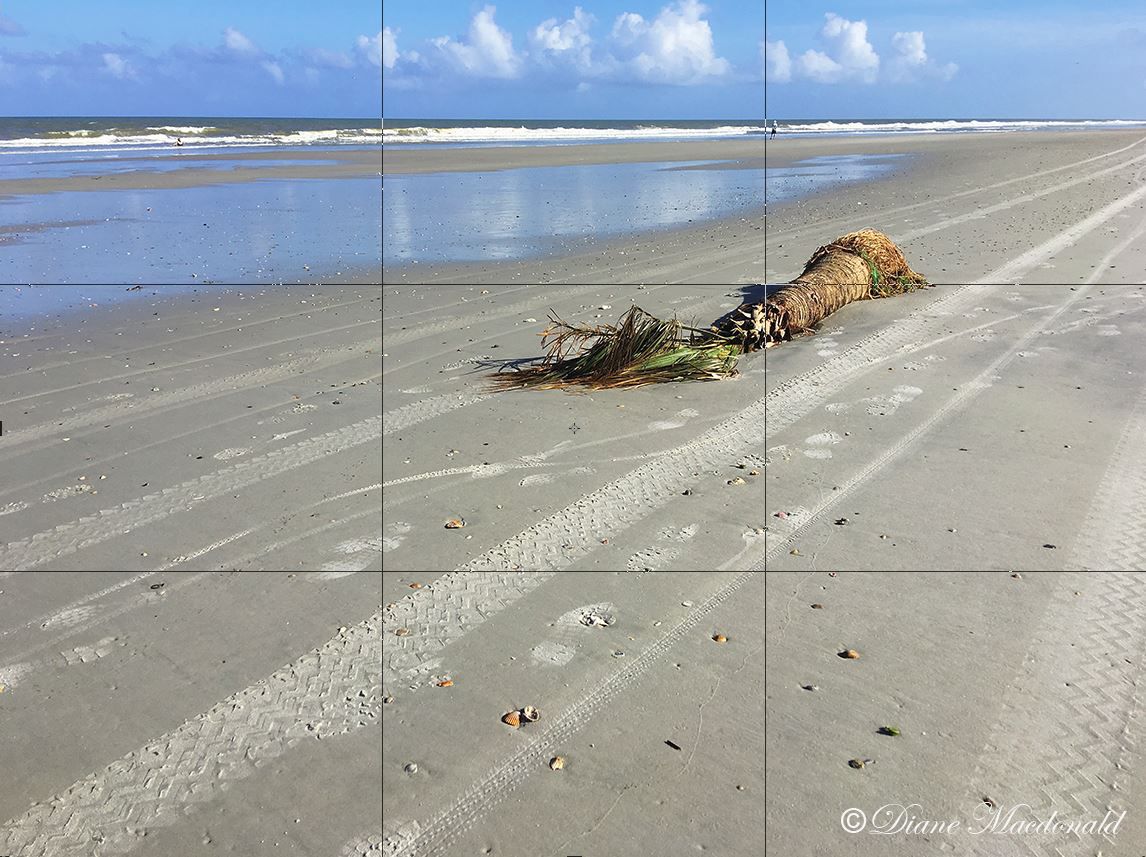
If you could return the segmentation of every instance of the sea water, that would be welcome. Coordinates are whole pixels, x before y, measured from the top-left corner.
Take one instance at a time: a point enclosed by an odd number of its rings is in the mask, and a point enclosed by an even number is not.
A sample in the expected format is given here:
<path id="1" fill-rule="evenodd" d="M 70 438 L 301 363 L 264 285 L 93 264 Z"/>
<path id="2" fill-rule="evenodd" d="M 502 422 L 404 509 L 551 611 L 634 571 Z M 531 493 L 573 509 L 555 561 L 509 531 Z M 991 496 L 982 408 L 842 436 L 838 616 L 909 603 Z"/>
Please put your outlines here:
<path id="1" fill-rule="evenodd" d="M 713 162 L 659 162 L 524 168 L 495 171 L 389 175 L 384 177 L 383 206 L 383 264 L 388 266 L 430 262 L 508 260 L 549 253 L 575 253 L 596 239 L 644 231 L 673 228 L 759 210 L 763 204 L 764 169 L 686 169 L 697 166 L 711 166 Z"/>

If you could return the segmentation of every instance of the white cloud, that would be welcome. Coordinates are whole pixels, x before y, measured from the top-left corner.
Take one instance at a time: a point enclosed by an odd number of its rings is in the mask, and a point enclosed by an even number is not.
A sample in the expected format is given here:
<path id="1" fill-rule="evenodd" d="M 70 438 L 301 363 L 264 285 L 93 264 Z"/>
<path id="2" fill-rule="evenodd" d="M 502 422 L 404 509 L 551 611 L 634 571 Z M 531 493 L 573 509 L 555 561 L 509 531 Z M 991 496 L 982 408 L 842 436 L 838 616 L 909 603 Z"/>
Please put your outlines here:
<path id="1" fill-rule="evenodd" d="M 354 66 L 354 61 L 347 53 L 320 48 L 308 49 L 305 53 L 307 61 L 317 66 L 328 68 L 349 69 Z"/>
<path id="2" fill-rule="evenodd" d="M 867 25 L 865 21 L 850 21 L 832 13 L 827 13 L 821 36 L 830 46 L 832 54 L 809 49 L 798 59 L 798 67 L 805 76 L 822 83 L 835 83 L 847 80 L 857 80 L 867 83 L 874 83 L 878 76 L 880 59 L 867 37 Z"/>
<path id="3" fill-rule="evenodd" d="M 383 67 L 388 68 L 393 68 L 397 61 L 398 55 L 395 36 L 389 27 L 384 27 L 380 35 L 380 62 Z M 367 40 L 365 36 L 359 36 L 359 47 L 362 47 L 363 40 Z"/>
<path id="4" fill-rule="evenodd" d="M 538 52 L 558 56 L 572 56 L 585 66 L 590 65 L 590 47 L 592 39 L 588 32 L 594 18 L 578 6 L 574 8 L 573 17 L 560 24 L 553 18 L 547 19 L 535 27 L 530 36 L 531 43 Z"/>
<path id="5" fill-rule="evenodd" d="M 283 85 L 285 80 L 285 76 L 281 67 L 277 62 L 269 61 L 265 61 L 261 63 L 263 68 L 279 85 Z"/>
<path id="6" fill-rule="evenodd" d="M 224 32 L 224 41 L 227 48 L 236 54 L 252 56 L 261 53 L 255 44 L 246 36 L 235 28 L 227 27 Z"/>
<path id="7" fill-rule="evenodd" d="M 780 40 L 776 42 L 765 42 L 762 47 L 767 79 L 774 83 L 783 83 L 791 80 L 792 72 L 792 63 L 788 50 L 784 41 Z"/>
<path id="8" fill-rule="evenodd" d="M 356 43 L 359 50 L 370 64 L 380 66 L 384 64 L 384 49 L 383 45 L 384 33 L 389 35 L 390 64 L 386 67 L 392 67 L 399 57 L 393 33 L 387 28 L 373 37 L 363 35 L 359 36 Z"/>
<path id="9" fill-rule="evenodd" d="M 442 55 L 458 69 L 469 75 L 478 77 L 513 78 L 518 76 L 522 64 L 521 58 L 515 53 L 509 33 L 497 26 L 494 17 L 496 6 L 485 6 L 472 20 L 467 42 L 459 42 L 445 36 L 433 40 L 433 44 L 441 51 Z"/>
<path id="10" fill-rule="evenodd" d="M 957 64 L 951 63 L 940 65 L 931 60 L 927 53 L 924 35 L 921 31 L 895 32 L 891 43 L 897 54 L 890 60 L 888 69 L 890 79 L 900 82 L 909 82 L 924 76 L 938 77 L 944 80 L 950 80 L 958 70 Z"/>
<path id="11" fill-rule="evenodd" d="M 136 77 L 136 72 L 129 62 L 116 53 L 109 53 L 102 53 L 102 57 L 104 64 L 103 71 L 119 79 L 130 79 Z"/>
<path id="12" fill-rule="evenodd" d="M 650 82 L 681 84 L 695 83 L 707 78 L 721 77 L 732 69 L 728 61 L 715 55 L 712 33 L 709 23 L 702 17 L 708 10 L 699 0 L 678 0 L 674 4 L 663 8 L 655 19 L 649 22 L 636 13 L 624 13 L 616 19 L 612 32 L 613 41 L 621 51 L 621 59 L 638 79 Z"/>

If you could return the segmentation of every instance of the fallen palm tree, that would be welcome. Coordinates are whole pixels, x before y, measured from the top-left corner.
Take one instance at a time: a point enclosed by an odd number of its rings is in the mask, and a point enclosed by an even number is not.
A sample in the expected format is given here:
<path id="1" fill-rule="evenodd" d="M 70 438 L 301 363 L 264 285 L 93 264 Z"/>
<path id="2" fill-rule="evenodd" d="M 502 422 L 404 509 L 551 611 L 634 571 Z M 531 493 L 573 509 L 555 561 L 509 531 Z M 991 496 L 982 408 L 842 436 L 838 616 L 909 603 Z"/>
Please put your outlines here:
<path id="1" fill-rule="evenodd" d="M 742 354 L 775 345 L 814 328 L 820 321 L 853 301 L 899 295 L 928 285 L 926 279 L 911 269 L 899 248 L 884 233 L 867 229 L 845 235 L 815 251 L 800 276 L 761 301 L 742 305 L 707 329 L 690 328 L 675 319 L 660 320 L 635 306 L 626 311 L 617 325 L 573 326 L 551 313 L 551 323 L 541 335 L 548 354 L 539 364 L 512 374 L 499 374 L 493 382 L 500 390 L 521 387 L 550 388 L 581 385 L 599 389 L 636 386 L 667 381 L 720 379 L 735 375 L 737 358 Z"/>

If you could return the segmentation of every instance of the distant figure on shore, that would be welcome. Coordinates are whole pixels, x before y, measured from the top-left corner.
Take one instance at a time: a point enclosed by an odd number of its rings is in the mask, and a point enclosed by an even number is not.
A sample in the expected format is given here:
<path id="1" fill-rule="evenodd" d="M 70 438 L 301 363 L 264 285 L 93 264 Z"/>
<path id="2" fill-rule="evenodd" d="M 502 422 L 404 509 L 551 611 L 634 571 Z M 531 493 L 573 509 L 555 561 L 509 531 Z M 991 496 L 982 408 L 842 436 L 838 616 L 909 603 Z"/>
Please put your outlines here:
<path id="1" fill-rule="evenodd" d="M 184 145 L 182 140 L 181 137 L 177 137 L 176 146 L 180 147 Z"/>
<path id="2" fill-rule="evenodd" d="M 774 139 L 777 135 L 777 126 L 775 121 L 771 129 L 770 135 L 770 139 Z"/>

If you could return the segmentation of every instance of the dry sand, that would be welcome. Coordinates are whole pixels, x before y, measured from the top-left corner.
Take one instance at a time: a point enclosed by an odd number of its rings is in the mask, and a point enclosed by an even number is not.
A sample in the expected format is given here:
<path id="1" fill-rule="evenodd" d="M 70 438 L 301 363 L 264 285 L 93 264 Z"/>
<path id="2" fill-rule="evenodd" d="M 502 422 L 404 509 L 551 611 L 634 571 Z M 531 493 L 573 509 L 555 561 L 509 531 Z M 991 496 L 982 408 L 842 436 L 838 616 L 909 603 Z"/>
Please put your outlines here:
<path id="1" fill-rule="evenodd" d="M 190 293 L 148 289 L 130 303 L 54 313 L 27 331 L 23 321 L 0 321 L 0 416 L 4 428 L 0 443 L 0 569 L 380 569 L 381 300 L 377 286 L 322 287 L 200 288 Z M 57 287 L 77 296 L 90 291 L 81 287 Z"/>
<path id="2" fill-rule="evenodd" d="M 594 240 L 585 251 L 510 262 L 483 262 L 384 267 L 384 284 L 525 284 L 529 283 L 742 284 L 762 282 L 764 217 L 762 206 L 746 214 L 711 221 L 687 228 L 642 232 L 618 238 Z M 673 142 L 525 147 L 384 150 L 383 161 L 385 174 L 466 170 L 489 171 L 525 167 L 644 162 L 712 160 L 719 169 L 763 167 L 763 142 L 733 140 L 677 143 Z"/>
<path id="3" fill-rule="evenodd" d="M 1146 757 L 1134 734 L 1141 712 L 1142 648 L 1146 643 L 1146 585 L 1139 574 L 973 574 L 829 573 L 804 571 L 766 575 L 766 855 L 847 854 L 862 857 L 909 854 L 1135 854 L 1146 839 Z M 994 818 L 1033 824 L 1055 812 L 1061 823 L 1102 822 L 1108 810 L 1126 814 L 1116 835 L 992 831 Z M 920 822 L 959 825 L 943 832 L 898 830 L 899 806 Z M 842 659 L 836 653 L 846 648 L 857 650 L 859 659 Z M 884 724 L 899 727 L 898 737 L 878 733 Z M 856 758 L 870 761 L 857 770 L 847 764 Z"/>
<path id="4" fill-rule="evenodd" d="M 80 574 L 0 572 L 0 716 L 4 720 L 5 769 L 0 781 L 0 854 L 12 857 L 122 857 L 291 854 L 360 857 L 381 842 L 382 780 L 381 573 L 145 573 L 94 571 Z"/>
<path id="5" fill-rule="evenodd" d="M 751 855 L 759 853 L 763 837 L 763 574 L 385 574 L 382 676 L 383 704 L 383 853 L 389 857 L 496 855 Z M 505 712 L 528 705 L 539 708 L 541 719 L 514 729 L 500 721 Z M 548 762 L 560 754 L 566 761 L 561 771 L 550 770 Z"/>
<path id="6" fill-rule="evenodd" d="M 1140 133 L 969 136 L 927 140 L 916 165 L 886 181 L 780 207 L 769 216 L 768 265 L 777 280 L 797 273 L 809 247 L 860 225 L 884 229 L 900 243 L 913 267 L 941 284 L 912 296 L 849 306 L 825 322 L 819 334 L 767 352 L 768 569 L 1146 569 L 1146 460 L 1134 439 L 1146 428 L 1146 287 L 1142 286 L 1146 245 L 1146 138 Z M 801 155 L 845 151 L 845 141 L 793 142 Z"/>

